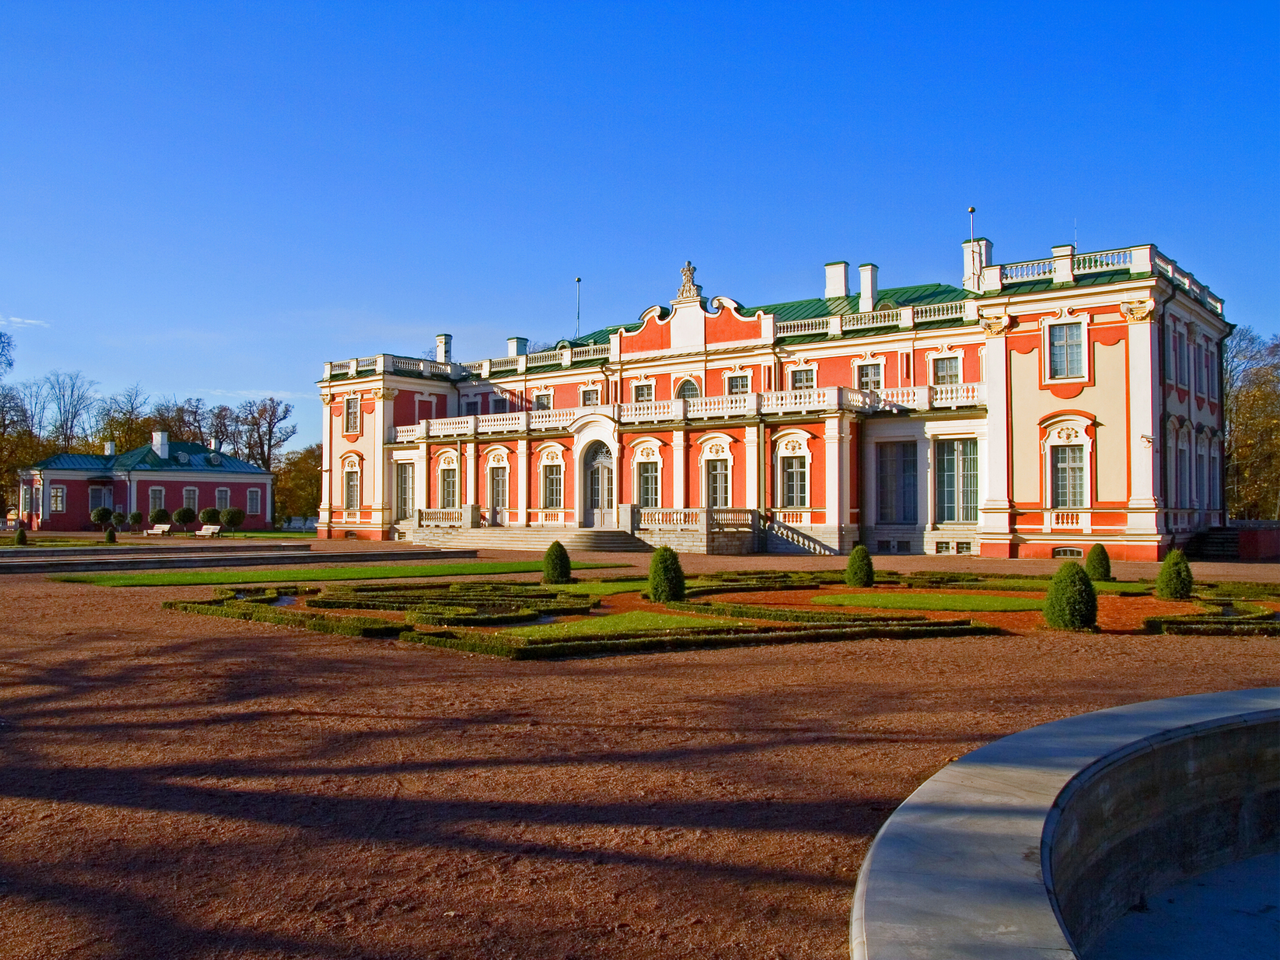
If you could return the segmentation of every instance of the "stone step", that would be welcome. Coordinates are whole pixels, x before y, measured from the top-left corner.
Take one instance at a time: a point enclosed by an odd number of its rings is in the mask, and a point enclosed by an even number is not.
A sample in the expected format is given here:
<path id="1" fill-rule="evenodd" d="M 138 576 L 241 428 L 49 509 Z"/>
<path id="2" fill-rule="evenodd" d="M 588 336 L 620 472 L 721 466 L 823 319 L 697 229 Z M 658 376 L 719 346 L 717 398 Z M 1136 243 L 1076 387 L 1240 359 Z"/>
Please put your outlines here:
<path id="1" fill-rule="evenodd" d="M 567 550 L 606 552 L 650 552 L 652 547 L 630 534 L 616 530 L 515 528 L 511 527 L 483 527 L 474 529 L 446 528 L 419 528 L 409 531 L 409 538 L 416 543 L 472 549 L 495 549 L 544 551 L 557 539 Z"/>

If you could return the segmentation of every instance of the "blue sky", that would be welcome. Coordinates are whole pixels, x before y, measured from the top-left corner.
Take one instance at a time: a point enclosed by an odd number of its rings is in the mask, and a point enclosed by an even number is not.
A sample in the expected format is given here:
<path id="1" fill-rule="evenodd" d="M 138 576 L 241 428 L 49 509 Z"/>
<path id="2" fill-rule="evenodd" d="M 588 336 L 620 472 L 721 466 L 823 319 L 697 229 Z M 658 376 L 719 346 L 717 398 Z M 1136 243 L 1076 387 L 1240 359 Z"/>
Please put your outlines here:
<path id="1" fill-rule="evenodd" d="M 825 261 L 878 262 L 881 286 L 959 280 L 969 204 L 1002 263 L 1041 256 L 1075 235 L 1085 251 L 1152 241 L 1224 298 L 1231 321 L 1280 334 L 1274 279 L 1280 259 L 1280 5 L 694 4 L 24 3 L 0 6 L 0 325 L 18 345 L 13 380 L 79 368 L 109 392 L 139 380 L 149 392 L 229 401 L 274 393 L 297 404 L 298 444 L 319 439 L 315 382 L 326 359 L 432 350 L 436 332 L 453 332 L 457 360 L 503 355 L 507 335 L 547 341 L 573 332 L 574 277 L 582 276 L 583 330 L 627 320 L 676 294 L 681 264 L 692 259 L 707 295 L 729 295 L 748 305 L 820 295 Z"/>

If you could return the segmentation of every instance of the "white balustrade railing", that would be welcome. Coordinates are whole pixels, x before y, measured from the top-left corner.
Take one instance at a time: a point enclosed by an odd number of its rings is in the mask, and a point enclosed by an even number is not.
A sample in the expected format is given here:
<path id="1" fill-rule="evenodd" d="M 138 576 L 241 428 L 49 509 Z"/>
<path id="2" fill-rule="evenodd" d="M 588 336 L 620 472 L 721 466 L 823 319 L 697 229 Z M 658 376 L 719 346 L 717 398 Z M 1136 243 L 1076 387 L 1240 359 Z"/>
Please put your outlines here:
<path id="1" fill-rule="evenodd" d="M 509 357 L 497 358 L 490 361 L 490 373 L 496 373 L 509 370 L 517 370 L 519 366 L 519 356 L 514 357 Z"/>
<path id="2" fill-rule="evenodd" d="M 716 529 L 753 529 L 756 525 L 756 511 L 748 509 L 728 508 L 711 508 L 711 525 Z"/>
<path id="3" fill-rule="evenodd" d="M 845 331 L 875 327 L 899 325 L 902 315 L 902 310 L 897 308 L 845 315 L 841 319 L 841 328 Z"/>
<path id="4" fill-rule="evenodd" d="M 684 404 L 688 401 L 676 400 L 623 404 L 620 408 L 620 420 L 625 423 L 634 423 L 667 421 L 675 419 L 684 419 Z"/>
<path id="5" fill-rule="evenodd" d="M 1106 251 L 1077 255 L 1073 259 L 1073 274 L 1077 275 L 1130 268 L 1133 262 L 1133 253 L 1131 249 Z"/>
<path id="6" fill-rule="evenodd" d="M 1222 299 L 1214 295 L 1192 275 L 1178 267 L 1175 262 L 1157 254 L 1153 258 L 1153 264 L 1157 271 L 1167 276 L 1174 284 L 1183 288 L 1192 296 L 1203 301 L 1211 308 L 1220 314 L 1223 308 L 1223 303 Z"/>
<path id="7" fill-rule="evenodd" d="M 921 396 L 922 388 L 907 386 L 909 387 L 885 388 L 875 392 L 877 405 L 882 408 L 901 407 L 913 409 L 921 409 L 927 402 L 927 394 L 922 405 Z"/>
<path id="8" fill-rule="evenodd" d="M 394 428 L 394 443 L 411 442 L 418 439 L 422 436 L 420 423 L 406 426 L 399 426 Z"/>
<path id="9" fill-rule="evenodd" d="M 943 319 L 950 319 L 963 317 L 965 312 L 965 300 L 914 307 L 914 318 L 916 322 Z"/>
<path id="10" fill-rule="evenodd" d="M 643 508 L 640 511 L 639 526 L 644 529 L 665 528 L 700 529 L 706 526 L 705 510 L 692 508 L 679 509 L 667 508 L 663 509 Z"/>
<path id="11" fill-rule="evenodd" d="M 357 359 L 356 364 L 357 370 L 370 369 L 374 369 L 377 364 L 377 357 L 370 357 Z"/>
<path id="12" fill-rule="evenodd" d="M 443 436 L 468 435 L 474 433 L 477 417 L 473 416 L 466 416 L 427 421 L 428 435 L 432 437 Z"/>
<path id="13" fill-rule="evenodd" d="M 461 364 L 462 367 L 468 371 L 475 374 L 482 374 L 484 367 L 484 361 L 477 361 Z"/>
<path id="14" fill-rule="evenodd" d="M 1013 264 L 1001 265 L 1000 270 L 1000 278 L 1002 283 L 1016 283 L 1048 278 L 1052 279 L 1055 272 L 1055 262 L 1053 258 Z"/>
<path id="15" fill-rule="evenodd" d="M 740 416 L 758 411 L 758 394 L 752 393 L 688 399 L 685 403 L 685 415 L 690 418 L 702 418 Z"/>
<path id="16" fill-rule="evenodd" d="M 827 333 L 830 321 L 826 318 L 812 318 L 808 319 L 780 322 L 775 324 L 775 336 L 790 336 L 814 333 Z"/>
<path id="17" fill-rule="evenodd" d="M 518 431 L 524 429 L 528 422 L 529 414 L 522 412 L 513 413 L 488 415 L 479 417 L 477 425 L 479 433 L 497 433 Z"/>
<path id="18" fill-rule="evenodd" d="M 578 415 L 576 408 L 559 409 L 534 411 L 529 414 L 529 425 L 531 429 L 547 429 L 565 426 L 572 422 Z"/>
<path id="19" fill-rule="evenodd" d="M 610 344 L 601 344 L 577 348 L 572 349 L 572 360 L 576 361 L 589 359 L 608 358 L 611 352 Z"/>
<path id="20" fill-rule="evenodd" d="M 419 510 L 419 525 L 441 526 L 460 525 L 464 524 L 464 509 L 433 509 L 433 510 Z"/>
<path id="21" fill-rule="evenodd" d="M 838 410 L 840 405 L 839 394 L 841 388 L 835 387 L 803 390 L 767 392 L 761 394 L 760 413 L 783 413 Z"/>
<path id="22" fill-rule="evenodd" d="M 557 350 L 552 350 L 527 355 L 527 366 L 536 366 L 561 363 L 562 357 L 561 351 Z"/>
<path id="23" fill-rule="evenodd" d="M 952 407 L 976 405 L 985 402 L 985 384 L 970 383 L 966 384 L 934 385 L 930 387 L 930 407 Z"/>

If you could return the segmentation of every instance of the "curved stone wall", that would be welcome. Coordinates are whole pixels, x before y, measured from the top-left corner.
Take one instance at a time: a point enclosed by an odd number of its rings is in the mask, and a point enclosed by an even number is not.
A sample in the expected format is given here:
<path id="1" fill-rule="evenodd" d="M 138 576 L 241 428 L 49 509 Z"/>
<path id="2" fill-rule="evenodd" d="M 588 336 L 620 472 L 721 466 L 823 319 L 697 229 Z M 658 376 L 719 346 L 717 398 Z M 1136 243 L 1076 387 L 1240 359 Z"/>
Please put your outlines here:
<path id="1" fill-rule="evenodd" d="M 1280 687 L 1150 701 L 1083 715 L 1029 729 L 982 748 L 941 770 L 897 809 L 876 837 L 858 879 L 851 919 L 851 953 L 854 960 L 1073 957 L 1077 939 L 1087 946 L 1108 921 L 1161 883 L 1276 845 L 1275 793 L 1280 776 Z M 1149 855 L 1152 869 L 1144 879 L 1141 865 Z M 1062 924 L 1053 892 L 1061 897 Z"/>

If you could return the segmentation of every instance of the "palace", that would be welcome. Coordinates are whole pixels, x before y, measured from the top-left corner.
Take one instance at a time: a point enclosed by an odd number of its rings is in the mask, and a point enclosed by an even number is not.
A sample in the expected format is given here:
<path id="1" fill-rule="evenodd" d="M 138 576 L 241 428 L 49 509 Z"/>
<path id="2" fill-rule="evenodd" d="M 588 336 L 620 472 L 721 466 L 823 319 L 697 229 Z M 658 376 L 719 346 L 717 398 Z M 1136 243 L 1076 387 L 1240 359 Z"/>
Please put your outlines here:
<path id="1" fill-rule="evenodd" d="M 988 239 L 964 242 L 960 286 L 937 283 L 881 288 L 876 264 L 859 266 L 852 289 L 847 262 L 827 263 L 822 296 L 748 308 L 727 297 L 705 298 L 689 263 L 671 306 L 652 306 L 631 323 L 613 326 L 529 355 L 525 337 L 511 337 L 506 357 L 454 363 L 450 334 L 439 335 L 434 360 L 383 355 L 325 364 L 321 388 L 325 466 L 318 535 L 447 543 L 529 543 L 530 528 L 564 539 L 585 529 L 689 552 L 847 552 L 860 541 L 874 553 L 977 554 L 994 557 L 1073 557 L 1102 541 L 1114 559 L 1151 560 L 1200 531 L 1223 524 L 1222 344 L 1231 330 L 1220 299 L 1151 244 L 1086 254 L 1060 245 L 1044 260 L 996 265 Z"/>

